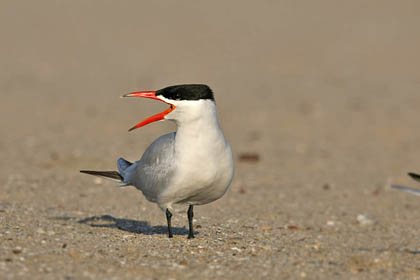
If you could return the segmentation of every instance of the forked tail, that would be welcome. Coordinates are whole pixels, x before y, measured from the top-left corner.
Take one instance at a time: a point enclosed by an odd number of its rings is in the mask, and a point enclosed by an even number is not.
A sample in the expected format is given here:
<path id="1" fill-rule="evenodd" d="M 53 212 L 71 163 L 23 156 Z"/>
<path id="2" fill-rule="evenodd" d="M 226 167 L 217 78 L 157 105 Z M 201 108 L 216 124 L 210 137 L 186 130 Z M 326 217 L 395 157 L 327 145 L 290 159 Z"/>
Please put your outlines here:
<path id="1" fill-rule="evenodd" d="M 135 168 L 135 166 L 130 162 L 122 158 L 120 158 L 117 162 L 118 167 L 119 171 L 98 171 L 84 170 L 80 170 L 81 173 L 83 173 L 100 177 L 113 180 L 118 182 L 122 185 L 120 186 L 129 185 L 129 177 L 127 174 L 127 170 L 131 167 Z"/>

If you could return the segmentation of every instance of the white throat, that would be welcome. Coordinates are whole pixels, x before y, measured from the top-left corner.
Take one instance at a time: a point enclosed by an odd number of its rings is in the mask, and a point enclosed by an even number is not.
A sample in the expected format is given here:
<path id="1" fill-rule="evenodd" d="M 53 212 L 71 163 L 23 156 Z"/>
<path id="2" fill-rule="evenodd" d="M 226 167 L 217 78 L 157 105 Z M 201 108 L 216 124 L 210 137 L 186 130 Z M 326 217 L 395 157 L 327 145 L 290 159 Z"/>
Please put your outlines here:
<path id="1" fill-rule="evenodd" d="M 167 115 L 167 119 L 174 120 L 177 126 L 175 150 L 177 159 L 180 157 L 184 160 L 188 161 L 192 166 L 196 165 L 207 164 L 213 159 L 217 158 L 222 154 L 231 153 L 230 147 L 219 125 L 215 103 L 211 100 L 199 100 L 195 101 L 177 101 L 172 103 L 177 107 L 173 112 Z"/>

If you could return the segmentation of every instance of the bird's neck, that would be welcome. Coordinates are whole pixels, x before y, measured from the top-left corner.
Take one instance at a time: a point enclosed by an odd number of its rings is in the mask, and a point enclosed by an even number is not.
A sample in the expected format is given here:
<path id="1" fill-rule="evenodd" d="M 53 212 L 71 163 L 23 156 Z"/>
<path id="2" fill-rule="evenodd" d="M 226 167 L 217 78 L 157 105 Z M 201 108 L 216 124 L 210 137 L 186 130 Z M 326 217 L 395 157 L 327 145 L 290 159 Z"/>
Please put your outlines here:
<path id="1" fill-rule="evenodd" d="M 188 117 L 176 121 L 177 127 L 176 139 L 177 145 L 180 148 L 186 149 L 189 145 L 193 145 L 197 147 L 211 146 L 225 144 L 225 139 L 222 131 L 220 127 L 214 102 L 207 102 L 195 111 L 189 112 Z"/>
<path id="2" fill-rule="evenodd" d="M 194 138 L 206 135 L 209 136 L 212 134 L 216 133 L 216 134 L 220 132 L 220 128 L 216 110 L 206 110 L 202 112 L 197 116 L 191 117 L 187 120 L 177 122 L 177 134 L 186 135 Z"/>

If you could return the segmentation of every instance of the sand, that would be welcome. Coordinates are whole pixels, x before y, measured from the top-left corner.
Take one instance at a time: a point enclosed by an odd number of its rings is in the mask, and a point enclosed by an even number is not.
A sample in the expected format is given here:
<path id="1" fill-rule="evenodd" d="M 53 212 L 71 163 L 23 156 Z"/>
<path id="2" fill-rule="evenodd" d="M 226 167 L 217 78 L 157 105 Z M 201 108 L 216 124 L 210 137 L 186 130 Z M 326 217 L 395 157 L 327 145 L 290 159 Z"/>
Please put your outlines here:
<path id="1" fill-rule="evenodd" d="M 390 188 L 393 183 L 420 188 L 406 173 L 420 171 L 420 132 L 419 128 L 420 80 L 420 3 L 413 1 L 157 1 L 146 3 L 139 1 L 2 1 L 0 9 L 0 97 L 0 165 L 0 279 L 373 279 L 420 279 L 419 198 Z M 131 161 L 137 160 L 155 138 L 175 129 L 174 124 L 161 122 L 127 133 L 128 127 L 167 107 L 152 100 L 119 99 L 120 95 L 135 90 L 149 90 L 182 83 L 206 83 L 214 89 L 222 127 L 234 150 L 236 162 L 234 180 L 228 193 L 218 202 L 195 208 L 196 239 L 188 240 L 186 212 L 174 214 L 175 237 L 167 239 L 165 215 L 133 188 L 117 188 L 114 183 L 79 174 L 80 169 L 113 170 L 120 155 Z"/>

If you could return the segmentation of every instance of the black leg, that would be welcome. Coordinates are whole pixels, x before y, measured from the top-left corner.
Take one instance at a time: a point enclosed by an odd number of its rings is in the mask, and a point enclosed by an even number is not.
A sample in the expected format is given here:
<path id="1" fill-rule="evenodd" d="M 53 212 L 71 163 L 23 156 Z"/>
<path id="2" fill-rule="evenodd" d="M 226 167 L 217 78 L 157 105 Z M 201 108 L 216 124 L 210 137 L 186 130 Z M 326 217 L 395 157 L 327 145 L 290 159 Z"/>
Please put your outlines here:
<path id="1" fill-rule="evenodd" d="M 189 232 L 188 239 L 194 238 L 193 229 L 193 205 L 190 205 L 187 212 L 188 216 L 189 226 Z"/>
<path id="2" fill-rule="evenodd" d="M 166 209 L 166 215 L 168 227 L 168 237 L 171 238 L 173 237 L 171 223 L 172 213 L 168 210 L 170 209 Z"/>

